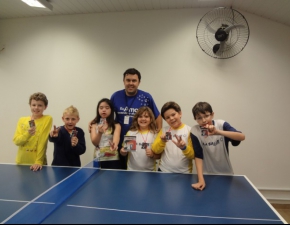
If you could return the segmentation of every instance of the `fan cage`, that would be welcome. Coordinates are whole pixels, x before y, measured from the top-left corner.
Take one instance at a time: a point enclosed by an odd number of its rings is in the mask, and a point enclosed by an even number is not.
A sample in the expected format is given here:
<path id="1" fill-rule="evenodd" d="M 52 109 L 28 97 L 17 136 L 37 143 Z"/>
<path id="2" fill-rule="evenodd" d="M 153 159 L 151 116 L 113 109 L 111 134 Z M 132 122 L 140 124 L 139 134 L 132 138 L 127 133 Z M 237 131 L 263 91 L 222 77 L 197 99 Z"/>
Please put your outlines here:
<path id="1" fill-rule="evenodd" d="M 205 53 L 214 58 L 221 59 L 225 59 L 233 57 L 238 54 L 243 50 L 247 43 L 249 38 L 250 32 L 249 27 L 247 21 L 243 15 L 237 11 L 231 8 L 219 7 L 209 12 L 202 17 L 198 25 L 196 35 L 198 43 L 201 48 Z M 225 41 L 223 50 L 218 52 L 216 55 L 213 51 L 213 46 L 221 43 L 215 39 L 215 35 L 216 31 L 224 25 L 231 26 L 235 25 L 239 25 L 239 27 L 233 28 L 229 33 L 228 39 Z"/>

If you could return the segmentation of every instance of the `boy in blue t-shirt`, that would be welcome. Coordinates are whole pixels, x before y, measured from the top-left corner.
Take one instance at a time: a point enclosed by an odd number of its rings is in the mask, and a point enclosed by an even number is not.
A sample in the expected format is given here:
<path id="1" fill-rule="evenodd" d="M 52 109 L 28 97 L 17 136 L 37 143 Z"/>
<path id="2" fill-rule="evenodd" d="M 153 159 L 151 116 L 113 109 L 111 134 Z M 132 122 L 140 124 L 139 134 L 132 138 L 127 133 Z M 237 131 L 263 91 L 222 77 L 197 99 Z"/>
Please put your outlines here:
<path id="1" fill-rule="evenodd" d="M 230 141 L 233 146 L 238 146 L 241 141 L 245 140 L 245 135 L 238 131 L 234 128 L 228 123 L 222 120 L 213 120 L 214 114 L 211 105 L 205 102 L 199 102 L 193 107 L 192 111 L 194 118 L 198 124 L 192 127 L 191 132 L 191 138 L 193 146 L 195 153 L 195 162 L 197 171 L 198 179 L 198 183 L 192 185 L 193 189 L 202 190 L 206 187 L 205 181 L 203 175 L 204 173 L 211 174 L 233 174 L 233 170 L 230 162 L 228 150 L 228 145 Z"/>

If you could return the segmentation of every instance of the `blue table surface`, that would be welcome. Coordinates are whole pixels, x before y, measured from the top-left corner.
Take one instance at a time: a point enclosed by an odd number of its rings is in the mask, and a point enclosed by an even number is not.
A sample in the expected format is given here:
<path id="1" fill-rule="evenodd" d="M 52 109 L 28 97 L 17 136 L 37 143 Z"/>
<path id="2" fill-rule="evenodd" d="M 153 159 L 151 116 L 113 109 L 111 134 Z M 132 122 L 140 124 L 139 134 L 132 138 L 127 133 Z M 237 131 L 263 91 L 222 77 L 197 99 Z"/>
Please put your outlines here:
<path id="1" fill-rule="evenodd" d="M 171 224 L 176 223 L 244 223 L 282 224 L 286 222 L 279 215 L 248 181 L 245 176 L 205 176 L 207 186 L 204 191 L 197 191 L 191 188 L 191 184 L 197 182 L 197 176 L 193 174 L 178 174 L 156 173 L 103 170 L 97 170 L 93 168 L 75 168 L 53 167 L 45 167 L 39 172 L 31 172 L 28 167 L 11 165 L 0 165 L 1 184 L 0 189 L 0 222 L 11 223 L 62 223 L 66 224 L 87 223 L 163 223 Z M 15 216 L 11 217 L 18 209 L 22 209 Z"/>

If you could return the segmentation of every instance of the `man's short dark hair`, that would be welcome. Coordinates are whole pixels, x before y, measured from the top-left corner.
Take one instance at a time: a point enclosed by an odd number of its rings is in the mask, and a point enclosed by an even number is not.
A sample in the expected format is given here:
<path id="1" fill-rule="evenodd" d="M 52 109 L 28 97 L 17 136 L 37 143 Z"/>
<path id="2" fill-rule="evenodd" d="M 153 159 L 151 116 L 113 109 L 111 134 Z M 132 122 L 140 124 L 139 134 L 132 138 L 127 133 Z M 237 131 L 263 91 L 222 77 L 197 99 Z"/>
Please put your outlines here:
<path id="1" fill-rule="evenodd" d="M 141 74 L 138 70 L 134 68 L 129 68 L 131 69 L 127 69 L 124 73 L 123 76 L 124 74 L 123 79 L 125 80 L 126 75 L 130 74 L 131 75 L 135 75 L 135 74 L 138 76 L 139 80 L 140 83 L 141 79 Z"/>

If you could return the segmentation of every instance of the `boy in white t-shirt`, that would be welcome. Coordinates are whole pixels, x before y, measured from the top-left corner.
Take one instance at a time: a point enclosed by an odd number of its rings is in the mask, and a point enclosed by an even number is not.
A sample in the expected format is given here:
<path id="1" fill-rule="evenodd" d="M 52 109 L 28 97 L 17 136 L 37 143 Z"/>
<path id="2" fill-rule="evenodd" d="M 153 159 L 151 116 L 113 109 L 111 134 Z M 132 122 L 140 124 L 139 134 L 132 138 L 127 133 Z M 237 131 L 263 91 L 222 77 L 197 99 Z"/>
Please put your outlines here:
<path id="1" fill-rule="evenodd" d="M 161 114 L 163 118 L 168 124 L 168 126 L 162 129 L 159 133 L 157 137 L 152 146 L 152 151 L 156 154 L 162 154 L 160 160 L 159 171 L 173 173 L 192 173 L 192 160 L 194 157 L 194 152 L 190 138 L 190 127 L 181 122 L 182 112 L 180 107 L 177 103 L 173 102 L 168 102 L 162 107 Z"/>
<path id="2" fill-rule="evenodd" d="M 203 174 L 226 174 L 233 175 L 233 170 L 230 161 L 228 151 L 228 145 L 230 141 L 233 146 L 238 146 L 241 141 L 245 140 L 245 135 L 238 131 L 234 128 L 228 123 L 222 120 L 213 120 L 214 114 L 211 105 L 206 102 L 199 102 L 193 107 L 192 111 L 194 118 L 198 124 L 192 127 L 191 132 L 191 139 L 195 152 L 195 162 L 197 171 L 198 179 L 198 183 L 192 185 L 193 188 L 199 190 L 203 190 L 206 186 Z"/>

